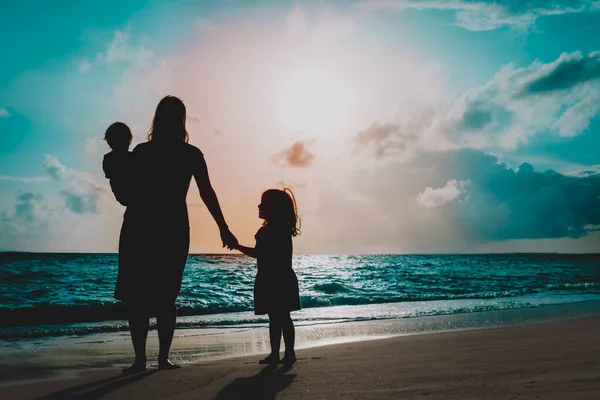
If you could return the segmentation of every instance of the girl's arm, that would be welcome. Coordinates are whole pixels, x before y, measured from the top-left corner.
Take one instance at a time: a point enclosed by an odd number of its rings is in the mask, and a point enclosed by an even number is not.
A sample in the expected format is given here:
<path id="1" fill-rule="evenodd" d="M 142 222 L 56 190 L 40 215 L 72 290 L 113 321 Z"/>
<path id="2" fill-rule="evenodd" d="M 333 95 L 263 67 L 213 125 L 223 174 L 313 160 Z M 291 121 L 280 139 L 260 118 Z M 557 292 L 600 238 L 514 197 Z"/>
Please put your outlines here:
<path id="1" fill-rule="evenodd" d="M 257 258 L 257 253 L 256 249 L 252 247 L 248 247 L 244 246 L 238 244 L 235 248 L 244 254 L 250 257 Z"/>

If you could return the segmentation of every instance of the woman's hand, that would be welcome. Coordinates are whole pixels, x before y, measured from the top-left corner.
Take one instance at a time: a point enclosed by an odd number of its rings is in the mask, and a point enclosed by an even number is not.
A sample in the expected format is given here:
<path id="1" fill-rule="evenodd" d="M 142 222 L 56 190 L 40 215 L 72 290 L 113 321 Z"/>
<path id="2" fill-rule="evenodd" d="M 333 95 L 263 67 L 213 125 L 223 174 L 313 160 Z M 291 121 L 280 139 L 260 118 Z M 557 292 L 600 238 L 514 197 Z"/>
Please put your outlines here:
<path id="1" fill-rule="evenodd" d="M 231 232 L 228 228 L 223 228 L 220 232 L 221 238 L 223 243 L 223 247 L 226 247 L 231 250 L 237 248 L 239 244 L 237 239 Z"/>

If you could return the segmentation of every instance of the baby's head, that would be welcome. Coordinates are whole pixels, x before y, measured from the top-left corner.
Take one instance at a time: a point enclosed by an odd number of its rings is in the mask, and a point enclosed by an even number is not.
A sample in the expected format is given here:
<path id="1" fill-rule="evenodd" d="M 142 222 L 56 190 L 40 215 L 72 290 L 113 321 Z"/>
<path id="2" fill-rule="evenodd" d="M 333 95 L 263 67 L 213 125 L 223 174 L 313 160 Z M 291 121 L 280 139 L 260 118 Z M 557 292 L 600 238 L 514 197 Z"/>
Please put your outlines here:
<path id="1" fill-rule="evenodd" d="M 298 213 L 294 195 L 290 189 L 286 188 L 284 190 L 274 189 L 266 190 L 261 197 L 261 202 L 258 207 L 259 209 L 259 217 L 265 220 L 266 223 L 284 224 L 289 229 L 291 236 L 296 236 L 300 234 L 300 220 Z"/>
<path id="2" fill-rule="evenodd" d="M 127 150 L 132 141 L 132 135 L 131 131 L 127 125 L 121 122 L 115 122 L 109 126 L 105 133 L 105 139 L 108 144 L 112 150 Z"/>

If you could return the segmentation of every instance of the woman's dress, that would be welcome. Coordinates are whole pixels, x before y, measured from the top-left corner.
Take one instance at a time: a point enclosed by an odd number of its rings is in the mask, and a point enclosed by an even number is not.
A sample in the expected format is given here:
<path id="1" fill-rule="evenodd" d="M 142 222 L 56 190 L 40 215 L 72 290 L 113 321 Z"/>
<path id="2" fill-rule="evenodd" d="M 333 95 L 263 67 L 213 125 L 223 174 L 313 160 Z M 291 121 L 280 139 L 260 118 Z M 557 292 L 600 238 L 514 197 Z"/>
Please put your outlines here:
<path id="1" fill-rule="evenodd" d="M 132 192 L 131 201 L 125 213 L 119 243 L 119 268 L 115 298 L 131 303 L 152 304 L 174 302 L 178 296 L 189 249 L 189 222 L 186 198 L 192 176 L 200 169 L 203 155 L 199 149 L 186 143 L 163 143 L 155 140 L 138 145 L 133 152 L 134 174 L 135 178 L 129 188 Z"/>

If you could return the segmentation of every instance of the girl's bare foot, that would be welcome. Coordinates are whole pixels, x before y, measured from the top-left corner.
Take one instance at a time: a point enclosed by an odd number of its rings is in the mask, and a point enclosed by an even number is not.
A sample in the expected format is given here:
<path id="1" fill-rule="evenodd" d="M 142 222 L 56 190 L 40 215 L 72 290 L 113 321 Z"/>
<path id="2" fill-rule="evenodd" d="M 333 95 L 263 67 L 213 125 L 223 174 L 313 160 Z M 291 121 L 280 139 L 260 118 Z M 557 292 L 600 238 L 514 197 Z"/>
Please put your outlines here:
<path id="1" fill-rule="evenodd" d="M 158 365 L 158 369 L 161 370 L 168 370 L 177 369 L 181 368 L 181 366 L 177 364 L 172 363 L 169 359 L 164 359 L 166 360 L 159 360 Z"/>
<path id="2" fill-rule="evenodd" d="M 285 365 L 290 366 L 296 362 L 298 362 L 294 353 L 289 353 L 291 354 L 286 354 L 282 360 L 281 359 L 280 363 Z"/>
<path id="3" fill-rule="evenodd" d="M 146 371 L 146 362 L 144 361 L 137 361 L 137 360 L 129 367 L 125 368 L 124 367 L 122 371 L 123 375 L 130 375 L 135 374 Z"/>
<path id="4" fill-rule="evenodd" d="M 275 354 L 271 354 L 265 358 L 261 360 L 259 360 L 259 364 L 266 364 L 274 366 L 279 362 L 279 355 Z"/>

